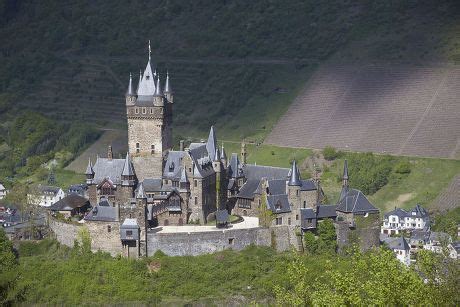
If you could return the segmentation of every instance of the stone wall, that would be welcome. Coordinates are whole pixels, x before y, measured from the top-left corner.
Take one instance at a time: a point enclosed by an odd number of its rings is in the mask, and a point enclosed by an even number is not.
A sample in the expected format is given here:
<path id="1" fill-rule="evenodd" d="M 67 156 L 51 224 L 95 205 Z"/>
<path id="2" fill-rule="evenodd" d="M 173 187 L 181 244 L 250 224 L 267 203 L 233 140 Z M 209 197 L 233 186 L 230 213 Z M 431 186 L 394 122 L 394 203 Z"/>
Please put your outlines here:
<path id="1" fill-rule="evenodd" d="M 120 224 L 117 222 L 104 222 L 100 221 L 94 222 L 87 221 L 85 224 L 89 231 L 91 239 L 91 249 L 95 251 L 99 250 L 110 253 L 113 257 L 114 256 L 122 253 L 122 246 L 120 236 Z"/>
<path id="2" fill-rule="evenodd" d="M 74 242 L 78 236 L 78 232 L 82 227 L 79 225 L 61 222 L 54 219 L 50 217 L 49 220 L 49 226 L 54 235 L 55 239 L 62 244 L 70 247 L 74 247 Z"/>
<path id="3" fill-rule="evenodd" d="M 336 230 L 337 236 L 337 240 L 339 251 L 342 251 L 345 247 L 353 244 L 357 244 L 361 250 L 367 250 L 379 246 L 379 237 L 380 233 L 379 214 L 372 214 L 367 217 L 361 216 L 356 216 L 354 219 L 354 227 L 350 227 L 350 222 L 346 221 L 341 221 L 334 223 Z"/>
<path id="4" fill-rule="evenodd" d="M 152 256 L 156 251 L 160 250 L 166 254 L 172 256 L 197 255 L 221 251 L 226 249 L 241 250 L 250 245 L 265 246 L 270 246 L 274 247 L 279 251 L 283 251 L 298 247 L 297 240 L 293 227 L 281 226 L 269 229 L 265 228 L 235 229 L 227 229 L 220 231 L 170 233 L 156 232 L 152 231 L 147 234 L 148 246 L 148 256 Z"/>

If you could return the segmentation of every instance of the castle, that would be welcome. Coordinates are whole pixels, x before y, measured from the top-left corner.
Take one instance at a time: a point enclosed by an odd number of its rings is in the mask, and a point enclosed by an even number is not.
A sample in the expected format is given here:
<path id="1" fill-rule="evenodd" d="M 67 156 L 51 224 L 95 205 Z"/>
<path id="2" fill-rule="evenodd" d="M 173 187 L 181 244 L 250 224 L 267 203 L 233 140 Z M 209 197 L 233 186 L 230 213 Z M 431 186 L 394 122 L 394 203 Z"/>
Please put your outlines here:
<path id="1" fill-rule="evenodd" d="M 119 252 L 130 257 L 138 257 L 147 253 L 149 243 L 148 234 L 160 226 L 195 224 L 205 224 L 213 220 L 226 225 L 229 213 L 246 217 L 259 217 L 262 211 L 270 211 L 269 227 L 288 226 L 306 231 L 315 229 L 318 221 L 326 218 L 339 219 L 351 226 L 356 215 L 379 214 L 377 210 L 361 192 L 348 187 L 348 168 L 345 163 L 343 188 L 339 202 L 334 205 L 321 205 L 323 193 L 318 180 L 302 179 L 295 160 L 290 169 L 246 164 L 247 151 L 243 143 L 240 155 L 233 153 L 228 160 L 223 144 L 219 148 L 215 129 L 211 126 L 207 142 L 191 143 L 185 149 L 184 142 L 180 140 L 179 149 L 174 151 L 172 141 L 172 119 L 174 95 L 168 73 L 163 87 L 160 77 L 152 67 L 149 45 L 149 58 L 144 72 L 140 74 L 136 91 L 131 74 L 125 98 L 128 129 L 128 152 L 123 160 L 114 158 L 110 146 L 106 158 L 98 157 L 93 166 L 90 159 L 85 173 L 89 198 L 92 208 L 83 220 L 93 234 L 93 240 L 99 248 L 113 251 L 113 246 L 120 246 Z"/>

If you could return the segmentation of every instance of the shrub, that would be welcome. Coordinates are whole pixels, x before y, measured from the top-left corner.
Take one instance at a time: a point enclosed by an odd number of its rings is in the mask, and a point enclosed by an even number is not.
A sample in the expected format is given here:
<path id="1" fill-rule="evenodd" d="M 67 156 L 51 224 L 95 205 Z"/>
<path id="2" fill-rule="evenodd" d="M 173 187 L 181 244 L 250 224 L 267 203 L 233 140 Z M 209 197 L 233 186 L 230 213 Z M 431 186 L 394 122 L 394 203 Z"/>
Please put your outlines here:
<path id="1" fill-rule="evenodd" d="M 323 155 L 326 160 L 331 161 L 336 159 L 340 156 L 340 152 L 335 149 L 335 148 L 330 146 L 326 146 L 323 150 Z"/>

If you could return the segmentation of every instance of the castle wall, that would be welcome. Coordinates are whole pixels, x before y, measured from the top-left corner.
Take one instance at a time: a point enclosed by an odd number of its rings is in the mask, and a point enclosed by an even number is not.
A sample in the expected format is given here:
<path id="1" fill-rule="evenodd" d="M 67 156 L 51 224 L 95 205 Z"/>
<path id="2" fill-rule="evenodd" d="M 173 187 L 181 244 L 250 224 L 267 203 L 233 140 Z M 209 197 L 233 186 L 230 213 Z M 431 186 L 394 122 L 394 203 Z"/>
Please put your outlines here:
<path id="1" fill-rule="evenodd" d="M 152 231 L 147 233 L 148 243 L 148 256 L 152 256 L 156 251 L 160 250 L 166 254 L 172 256 L 198 255 L 202 254 L 218 252 L 226 249 L 241 250 L 250 245 L 265 246 L 271 246 L 275 248 L 279 251 L 284 251 L 298 247 L 297 240 L 294 232 L 294 228 L 285 226 L 270 228 L 230 229 L 201 232 L 165 233 Z"/>
<path id="2" fill-rule="evenodd" d="M 53 233 L 56 240 L 62 244 L 70 247 L 74 247 L 74 242 L 78 236 L 78 232 L 82 227 L 79 225 L 61 222 L 54 219 L 50 217 L 49 220 L 49 226 Z"/>
<path id="3" fill-rule="evenodd" d="M 350 222 L 346 220 L 342 221 L 338 221 L 334 223 L 337 235 L 337 240 L 339 251 L 343 251 L 344 248 L 351 245 L 356 244 L 364 251 L 380 245 L 379 239 L 380 233 L 380 227 L 379 214 L 370 214 L 367 216 L 355 216 L 353 220 L 354 224 L 354 227 L 350 228 Z"/>

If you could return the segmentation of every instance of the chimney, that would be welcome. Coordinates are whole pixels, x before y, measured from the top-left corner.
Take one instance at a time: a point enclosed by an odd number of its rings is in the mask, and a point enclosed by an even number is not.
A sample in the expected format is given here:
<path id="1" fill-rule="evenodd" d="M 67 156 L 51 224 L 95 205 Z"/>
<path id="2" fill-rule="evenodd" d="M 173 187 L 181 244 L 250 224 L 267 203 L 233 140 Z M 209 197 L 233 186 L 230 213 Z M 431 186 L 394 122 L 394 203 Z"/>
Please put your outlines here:
<path id="1" fill-rule="evenodd" d="M 112 146 L 110 144 L 108 147 L 108 154 L 107 156 L 108 160 L 112 160 L 113 158 Z"/>
<path id="2" fill-rule="evenodd" d="M 180 140 L 179 144 L 180 146 L 180 151 L 184 151 L 184 140 Z"/>

